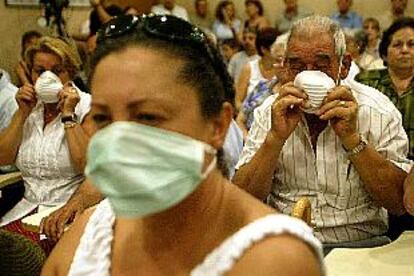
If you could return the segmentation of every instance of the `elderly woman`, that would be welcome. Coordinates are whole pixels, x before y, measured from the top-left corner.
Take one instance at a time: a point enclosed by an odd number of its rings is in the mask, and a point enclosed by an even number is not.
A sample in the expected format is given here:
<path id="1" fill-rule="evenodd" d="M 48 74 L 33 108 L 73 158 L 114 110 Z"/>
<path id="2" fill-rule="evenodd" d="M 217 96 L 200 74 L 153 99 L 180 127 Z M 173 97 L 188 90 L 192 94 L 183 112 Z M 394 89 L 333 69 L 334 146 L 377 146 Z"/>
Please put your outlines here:
<path id="1" fill-rule="evenodd" d="M 19 89 L 16 95 L 18 109 L 15 113 L 9 126 L 0 133 L 0 165 L 15 164 L 22 173 L 25 187 L 25 194 L 23 199 L 10 211 L 1 218 L 1 225 L 12 231 L 22 231 L 20 219 L 27 215 L 47 206 L 55 206 L 66 202 L 84 178 L 82 173 L 85 166 L 85 151 L 88 140 L 88 121 L 85 117 L 90 108 L 90 96 L 79 90 L 71 81 L 77 74 L 80 68 L 80 60 L 74 48 L 68 43 L 58 38 L 43 37 L 25 52 L 25 58 L 31 73 L 31 80 L 34 85 L 26 84 Z M 32 239 L 38 239 L 38 235 L 32 235 Z"/>
<path id="2" fill-rule="evenodd" d="M 356 76 L 356 80 L 373 87 L 384 93 L 396 106 L 401 113 L 403 126 L 409 138 L 409 152 L 408 157 L 414 161 L 414 18 L 403 18 L 396 21 L 385 31 L 379 48 L 380 54 L 387 68 L 386 69 L 363 72 Z M 388 235 L 393 239 L 397 238 L 401 232 L 407 229 L 414 229 L 414 217 L 406 215 L 401 217 L 390 217 L 390 229 Z"/>
<path id="3" fill-rule="evenodd" d="M 386 69 L 369 71 L 358 74 L 355 79 L 360 82 L 375 88 L 382 92 L 394 103 L 401 113 L 404 128 L 409 138 L 410 146 L 408 158 L 414 160 L 414 18 L 403 18 L 395 22 L 385 31 L 379 48 L 380 54 L 387 67 Z"/>
<path id="4" fill-rule="evenodd" d="M 92 101 L 91 117 L 100 130 L 95 134 L 89 146 L 86 173 L 107 198 L 93 210 L 86 211 L 62 237 L 43 269 L 43 275 L 221 275 L 225 273 L 273 275 L 321 275 L 319 243 L 312 235 L 310 229 L 303 222 L 278 214 L 229 183 L 219 168 L 221 150 L 232 115 L 231 105 L 225 101 L 226 90 L 233 90 L 232 82 L 218 53 L 201 32 L 185 21 L 171 16 L 153 16 L 133 17 L 118 17 L 101 33 L 91 75 Z"/>

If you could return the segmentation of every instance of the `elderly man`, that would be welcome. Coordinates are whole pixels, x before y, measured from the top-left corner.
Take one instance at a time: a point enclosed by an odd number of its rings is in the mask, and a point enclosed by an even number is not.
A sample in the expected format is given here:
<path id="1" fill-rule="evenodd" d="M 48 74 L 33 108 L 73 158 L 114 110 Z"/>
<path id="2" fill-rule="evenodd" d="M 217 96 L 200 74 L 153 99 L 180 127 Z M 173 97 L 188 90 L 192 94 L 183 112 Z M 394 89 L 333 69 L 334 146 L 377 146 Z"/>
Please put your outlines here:
<path id="1" fill-rule="evenodd" d="M 347 32 L 352 34 L 358 30 L 362 29 L 363 23 L 362 17 L 358 15 L 355 11 L 351 11 L 350 9 L 352 5 L 352 0 L 337 0 L 338 12 L 332 15 L 331 19 L 339 23 L 342 28 Z"/>
<path id="2" fill-rule="evenodd" d="M 164 15 L 162 14 L 172 15 L 176 16 L 188 21 L 189 17 L 186 9 L 185 8 L 175 4 L 175 0 L 163 0 L 163 3 L 161 4 L 156 5 L 151 8 L 151 12 L 155 14 L 157 14 Z"/>
<path id="3" fill-rule="evenodd" d="M 302 111 L 308 107 L 306 94 L 290 82 L 284 83 L 276 94 L 268 98 L 255 112 L 255 120 L 238 164 L 239 169 L 233 179 L 234 183 L 261 200 L 267 199 L 269 204 L 284 213 L 290 213 L 295 202 L 302 197 L 308 197 L 312 204 L 312 215 L 317 237 L 325 244 L 326 248 L 339 247 L 373 246 L 386 243 L 390 240 L 383 235 L 387 230 L 387 211 L 396 214 L 401 214 L 405 212 L 403 204 L 403 183 L 412 164 L 406 157 L 408 146 L 407 137 L 402 127 L 401 116 L 390 101 L 376 90 L 350 80 L 331 89 L 320 108 L 313 115 Z M 307 70 L 319 70 L 338 82 L 346 78 L 351 59 L 348 54 L 343 55 L 345 48 L 345 37 L 339 25 L 328 18 L 319 16 L 311 16 L 296 22 L 293 26 L 288 42 L 285 56 L 286 76 L 291 82 L 298 73 Z"/>

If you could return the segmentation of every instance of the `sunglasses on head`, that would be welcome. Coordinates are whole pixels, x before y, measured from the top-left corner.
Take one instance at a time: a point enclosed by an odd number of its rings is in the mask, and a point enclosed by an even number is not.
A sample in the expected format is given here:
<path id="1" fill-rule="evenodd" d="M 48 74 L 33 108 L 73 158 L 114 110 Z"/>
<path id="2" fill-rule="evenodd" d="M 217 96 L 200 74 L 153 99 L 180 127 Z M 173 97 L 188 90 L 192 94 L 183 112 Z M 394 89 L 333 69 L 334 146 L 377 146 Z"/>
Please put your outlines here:
<path id="1" fill-rule="evenodd" d="M 209 44 L 208 38 L 201 30 L 182 19 L 171 15 L 158 15 L 151 14 L 147 15 L 138 16 L 132 15 L 124 15 L 118 16 L 111 20 L 98 31 L 97 38 L 97 42 L 100 43 L 108 39 L 114 39 L 133 32 L 137 30 L 141 30 L 154 37 L 173 42 L 187 42 L 200 44 Z"/>
<path id="2" fill-rule="evenodd" d="M 156 15 L 152 14 L 146 15 L 145 14 L 140 16 L 130 15 L 121 15 L 114 18 L 104 25 L 97 33 L 97 42 L 98 46 L 108 40 L 115 40 L 123 36 L 136 32 L 144 32 L 149 36 L 169 42 L 184 45 L 190 45 L 206 54 L 216 72 L 221 77 L 222 81 L 228 81 L 228 77 L 222 71 L 227 69 L 217 51 L 213 51 L 214 46 L 205 33 L 195 26 L 180 18 L 169 15 Z"/>

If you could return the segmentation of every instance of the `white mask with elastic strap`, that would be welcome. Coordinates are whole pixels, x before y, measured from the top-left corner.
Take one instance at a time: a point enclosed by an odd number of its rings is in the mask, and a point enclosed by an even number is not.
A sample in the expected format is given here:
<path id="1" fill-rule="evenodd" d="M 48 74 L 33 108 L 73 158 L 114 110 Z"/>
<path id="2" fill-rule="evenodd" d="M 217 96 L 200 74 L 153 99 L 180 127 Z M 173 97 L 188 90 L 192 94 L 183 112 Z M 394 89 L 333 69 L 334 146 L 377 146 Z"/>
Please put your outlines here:
<path id="1" fill-rule="evenodd" d="M 35 88 L 36 94 L 38 99 L 44 103 L 57 103 L 59 99 L 58 97 L 58 93 L 63 89 L 63 85 L 60 79 L 57 75 L 50 71 L 45 71 L 40 75 L 35 84 Z"/>

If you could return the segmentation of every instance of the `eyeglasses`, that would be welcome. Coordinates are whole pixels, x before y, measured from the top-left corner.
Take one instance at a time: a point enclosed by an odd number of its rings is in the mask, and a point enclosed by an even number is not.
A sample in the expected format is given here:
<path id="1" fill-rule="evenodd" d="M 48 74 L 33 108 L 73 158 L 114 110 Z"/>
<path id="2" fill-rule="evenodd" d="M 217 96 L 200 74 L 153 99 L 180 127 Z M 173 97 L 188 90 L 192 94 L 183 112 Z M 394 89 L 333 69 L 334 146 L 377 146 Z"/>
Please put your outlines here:
<path id="1" fill-rule="evenodd" d="M 156 15 L 152 14 L 146 15 L 145 14 L 140 16 L 130 15 L 123 15 L 115 17 L 103 26 L 97 33 L 97 43 L 98 45 L 109 39 L 115 39 L 134 32 L 143 31 L 150 36 L 167 41 L 173 42 L 184 45 L 191 45 L 198 49 L 200 49 L 205 53 L 212 63 L 212 65 L 216 72 L 226 84 L 229 80 L 231 78 L 222 72 L 226 69 L 221 57 L 217 51 L 212 50 L 214 47 L 205 33 L 198 28 L 192 25 L 183 19 L 169 15 Z"/>

